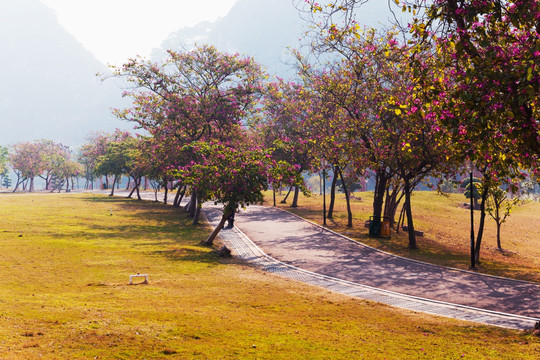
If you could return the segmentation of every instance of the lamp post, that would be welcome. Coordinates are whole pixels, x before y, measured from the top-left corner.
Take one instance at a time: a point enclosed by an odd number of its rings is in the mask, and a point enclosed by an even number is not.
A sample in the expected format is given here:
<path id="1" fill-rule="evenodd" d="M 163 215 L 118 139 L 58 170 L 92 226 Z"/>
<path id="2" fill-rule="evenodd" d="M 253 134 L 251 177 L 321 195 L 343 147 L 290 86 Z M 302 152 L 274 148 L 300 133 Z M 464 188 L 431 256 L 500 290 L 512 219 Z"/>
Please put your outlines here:
<path id="1" fill-rule="evenodd" d="M 475 245 L 474 222 L 474 208 L 473 199 L 474 195 L 473 172 L 473 165 L 471 160 L 469 163 L 469 171 L 470 181 L 469 185 L 470 189 L 470 207 L 471 229 L 470 237 L 471 255 L 471 262 L 470 269 L 476 269 L 475 262 Z"/>

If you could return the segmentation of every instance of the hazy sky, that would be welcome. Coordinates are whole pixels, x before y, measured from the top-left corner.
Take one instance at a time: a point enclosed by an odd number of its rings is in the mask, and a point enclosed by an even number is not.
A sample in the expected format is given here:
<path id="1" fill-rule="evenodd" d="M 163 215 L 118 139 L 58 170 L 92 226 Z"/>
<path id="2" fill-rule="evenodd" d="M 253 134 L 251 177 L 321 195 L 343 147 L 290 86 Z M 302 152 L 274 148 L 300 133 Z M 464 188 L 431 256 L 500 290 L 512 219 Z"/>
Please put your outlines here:
<path id="1" fill-rule="evenodd" d="M 71 33 L 90 51 L 103 63 L 118 64 L 122 63 L 128 58 L 137 55 L 148 56 L 152 48 L 158 47 L 165 38 L 172 32 L 181 28 L 194 25 L 205 20 L 212 21 L 227 14 L 237 0 L 40 0 L 56 11 L 60 24 Z"/>

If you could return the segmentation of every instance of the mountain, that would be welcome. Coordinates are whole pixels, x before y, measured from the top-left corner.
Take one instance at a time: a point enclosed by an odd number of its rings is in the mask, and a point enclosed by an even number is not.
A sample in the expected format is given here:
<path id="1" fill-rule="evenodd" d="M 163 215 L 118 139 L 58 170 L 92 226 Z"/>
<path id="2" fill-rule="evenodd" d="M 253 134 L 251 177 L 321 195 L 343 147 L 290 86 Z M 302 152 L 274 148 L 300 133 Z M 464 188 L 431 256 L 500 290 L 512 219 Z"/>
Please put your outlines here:
<path id="1" fill-rule="evenodd" d="M 303 28 L 305 24 L 301 21 L 298 12 L 293 5 L 292 0 L 239 0 L 233 7 L 227 15 L 213 23 L 204 22 L 193 27 L 181 29 L 173 33 L 162 44 L 160 50 L 155 50 L 152 57 L 158 59 L 163 56 L 165 49 L 184 50 L 192 48 L 195 43 L 199 44 L 206 43 L 216 46 L 220 51 L 235 52 L 253 57 L 267 68 L 270 73 L 285 76 L 291 74 L 290 65 L 291 61 L 288 48 L 296 48 L 299 44 L 299 40 L 303 35 Z"/>
<path id="2" fill-rule="evenodd" d="M 152 57 L 157 60 L 163 57 L 166 49 L 183 50 L 188 50 L 195 44 L 209 43 L 215 46 L 222 51 L 231 52 L 236 52 L 254 57 L 257 61 L 265 66 L 270 74 L 276 74 L 281 77 L 286 78 L 294 75 L 293 62 L 289 49 L 299 48 L 309 29 L 309 24 L 302 19 L 309 15 L 299 13 L 294 4 L 302 4 L 301 0 L 238 0 L 228 14 L 214 23 L 201 23 L 193 27 L 181 29 L 173 33 L 162 43 L 161 48 L 154 51 Z M 387 1 L 370 1 L 357 9 L 357 18 L 359 25 L 380 28 L 390 23 Z"/>
<path id="3" fill-rule="evenodd" d="M 108 70 L 69 33 L 59 25 L 54 11 L 37 0 L 0 0 L 0 91 L 0 144 L 4 145 L 44 138 L 51 139 L 73 146 L 81 144 L 89 133 L 100 129 L 111 130 L 117 127 L 126 127 L 126 125 L 113 118 L 110 111 L 111 107 L 122 106 L 121 91 L 111 82 L 102 84 L 96 74 Z"/>

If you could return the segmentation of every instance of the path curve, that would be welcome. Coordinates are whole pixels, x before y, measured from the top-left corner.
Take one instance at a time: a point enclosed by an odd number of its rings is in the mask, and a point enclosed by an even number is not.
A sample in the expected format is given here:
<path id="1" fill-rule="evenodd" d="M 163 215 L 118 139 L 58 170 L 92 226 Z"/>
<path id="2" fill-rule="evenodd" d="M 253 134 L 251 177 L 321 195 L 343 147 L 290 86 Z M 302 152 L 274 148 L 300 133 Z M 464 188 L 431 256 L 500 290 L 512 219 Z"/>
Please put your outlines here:
<path id="1" fill-rule="evenodd" d="M 382 252 L 330 231 L 281 209 L 259 206 L 250 206 L 236 215 L 235 230 L 223 230 L 220 234 L 227 245 L 231 245 L 244 254 L 243 258 L 279 273 L 290 271 L 304 273 L 290 277 L 356 296 L 355 283 L 374 293 L 381 288 L 382 297 L 394 297 L 392 301 L 381 300 L 392 305 L 409 304 L 400 307 L 432 313 L 512 328 L 532 328 L 535 322 L 540 320 L 540 284 L 480 274 L 428 264 Z M 207 202 L 203 208 L 212 225 L 216 225 L 220 218 L 219 207 Z M 442 309 L 430 310 L 439 303 Z M 458 309 L 449 309 L 455 303 Z M 359 295 L 364 298 L 372 299 L 374 297 Z M 151 194 L 144 194 L 146 199 Z M 336 289 L 346 287 L 343 291 Z M 330 282 L 328 286 L 321 284 Z"/>
<path id="2" fill-rule="evenodd" d="M 295 215 L 277 209 L 259 206 L 251 206 L 236 217 L 236 225 L 268 255 L 278 260 L 313 272 L 399 293 L 484 309 L 532 317 L 540 317 L 540 284 L 500 278 L 462 271 L 414 261 L 375 250 L 300 219 Z"/>

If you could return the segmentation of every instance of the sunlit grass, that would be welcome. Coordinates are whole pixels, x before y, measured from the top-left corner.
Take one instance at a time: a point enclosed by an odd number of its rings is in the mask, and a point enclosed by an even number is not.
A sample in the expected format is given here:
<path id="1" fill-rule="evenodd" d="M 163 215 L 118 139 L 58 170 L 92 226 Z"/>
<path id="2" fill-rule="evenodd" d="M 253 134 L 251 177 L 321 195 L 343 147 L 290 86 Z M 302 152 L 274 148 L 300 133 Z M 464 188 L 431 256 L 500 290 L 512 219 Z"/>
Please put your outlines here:
<path id="1" fill-rule="evenodd" d="M 364 224 L 372 213 L 373 192 L 357 192 L 351 203 L 353 211 L 353 229 L 347 228 L 347 215 L 344 194 L 337 194 L 336 210 L 334 218 L 327 221 L 329 228 L 374 247 L 399 255 L 437 264 L 466 269 L 470 267 L 470 212 L 461 205 L 468 200 L 461 194 L 451 194 L 448 198 L 431 191 L 414 192 L 412 209 L 416 230 L 424 231 L 424 236 L 417 238 L 419 250 L 408 250 L 408 234 L 401 230 L 397 235 L 393 230 L 390 238 L 370 238 Z M 490 274 L 540 282 L 540 203 L 531 201 L 516 208 L 502 226 L 502 245 L 504 252 L 499 251 L 496 244 L 496 224 L 488 215 L 482 245 L 480 271 Z M 286 204 L 279 204 L 286 192 L 276 199 L 278 206 L 319 224 L 323 222 L 322 210 L 323 206 L 322 196 L 315 194 L 307 198 L 301 195 L 298 208 L 290 208 L 291 197 Z M 272 195 L 269 191 L 266 195 L 266 205 L 273 205 Z M 475 229 L 478 230 L 479 212 L 475 211 Z M 399 216 L 399 212 L 396 216 L 396 222 Z"/>
<path id="2" fill-rule="evenodd" d="M 211 231 L 206 225 L 193 227 L 182 212 L 160 204 L 90 195 L 30 195 L 0 196 L 0 359 L 368 359 L 403 358 L 534 359 L 540 350 L 540 340 L 525 333 L 488 327 L 420 314 L 343 296 L 264 273 L 240 263 L 220 260 L 212 249 L 198 244 Z M 129 274 L 149 274 L 149 285 L 128 285 Z"/>

